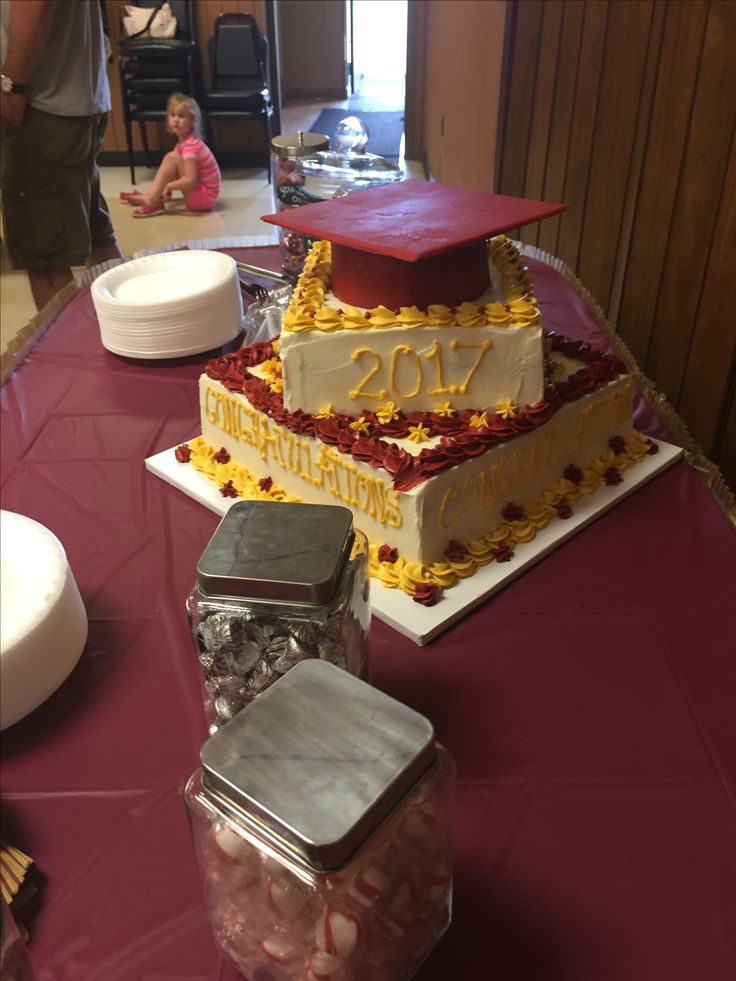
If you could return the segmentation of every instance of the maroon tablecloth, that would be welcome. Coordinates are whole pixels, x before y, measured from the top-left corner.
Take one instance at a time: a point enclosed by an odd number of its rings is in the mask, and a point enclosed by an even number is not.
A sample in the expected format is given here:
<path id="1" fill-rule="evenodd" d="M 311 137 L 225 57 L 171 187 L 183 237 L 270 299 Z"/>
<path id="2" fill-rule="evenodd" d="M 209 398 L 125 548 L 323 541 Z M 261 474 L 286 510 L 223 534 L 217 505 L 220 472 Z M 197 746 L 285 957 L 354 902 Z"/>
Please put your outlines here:
<path id="1" fill-rule="evenodd" d="M 372 629 L 374 683 L 429 717 L 458 762 L 454 923 L 418 975 L 424 981 L 519 979 L 530 981 L 725 981 L 736 976 L 736 725 L 736 657 L 733 612 L 736 560 L 733 532 L 693 472 L 682 461 L 605 515 L 426 648 L 419 648 L 377 620 Z M 210 934 L 181 795 L 205 736 L 199 677 L 184 608 L 197 560 L 219 519 L 144 470 L 144 458 L 194 435 L 198 428 L 196 377 L 208 355 L 177 362 L 133 362 L 104 351 L 87 291 L 75 297 L 2 391 L 2 506 L 40 520 L 63 541 L 89 613 L 90 635 L 84 655 L 69 679 L 39 710 L 4 733 L 2 755 L 3 834 L 35 858 L 46 879 L 29 949 L 41 979 L 72 981 L 232 981 L 236 973 L 219 961 Z M 571 336 L 602 340 L 588 310 L 567 282 L 549 267 L 530 261 L 547 324 Z M 646 403 L 636 410 L 641 429 L 666 437 Z M 253 250 L 251 262 L 274 262 L 272 251 Z"/>

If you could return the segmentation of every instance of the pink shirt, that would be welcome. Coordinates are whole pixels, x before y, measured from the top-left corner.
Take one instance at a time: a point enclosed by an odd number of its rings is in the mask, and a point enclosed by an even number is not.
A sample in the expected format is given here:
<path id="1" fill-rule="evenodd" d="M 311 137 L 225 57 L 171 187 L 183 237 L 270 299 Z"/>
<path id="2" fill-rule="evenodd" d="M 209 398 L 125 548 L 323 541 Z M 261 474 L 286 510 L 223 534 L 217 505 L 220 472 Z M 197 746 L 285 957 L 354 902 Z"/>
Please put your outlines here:
<path id="1" fill-rule="evenodd" d="M 219 195 L 221 188 L 221 176 L 218 164 L 211 150 L 200 138 L 190 135 L 177 143 L 177 150 L 182 159 L 195 158 L 197 165 L 197 172 L 198 186 L 204 188 L 215 198 Z"/>

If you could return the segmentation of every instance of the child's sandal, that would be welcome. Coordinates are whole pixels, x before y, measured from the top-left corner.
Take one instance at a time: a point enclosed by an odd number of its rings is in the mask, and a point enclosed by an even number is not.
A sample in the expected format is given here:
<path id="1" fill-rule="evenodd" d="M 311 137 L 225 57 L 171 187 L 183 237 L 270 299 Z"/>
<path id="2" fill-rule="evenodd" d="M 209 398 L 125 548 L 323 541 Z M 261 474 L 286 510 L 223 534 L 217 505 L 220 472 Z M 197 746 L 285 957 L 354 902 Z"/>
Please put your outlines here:
<path id="1" fill-rule="evenodd" d="M 133 212 L 133 218 L 144 218 L 166 213 L 165 206 L 161 203 L 156 203 L 158 204 L 144 205 Z"/>

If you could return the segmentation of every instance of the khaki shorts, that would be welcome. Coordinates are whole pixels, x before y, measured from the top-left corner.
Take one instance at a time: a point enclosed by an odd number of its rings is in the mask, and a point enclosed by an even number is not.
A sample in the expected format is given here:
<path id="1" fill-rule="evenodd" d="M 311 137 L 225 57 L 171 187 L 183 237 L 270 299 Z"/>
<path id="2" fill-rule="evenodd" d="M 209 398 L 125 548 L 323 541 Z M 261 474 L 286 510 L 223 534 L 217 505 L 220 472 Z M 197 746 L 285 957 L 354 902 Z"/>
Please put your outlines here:
<path id="1" fill-rule="evenodd" d="M 65 117 L 48 114 L 28 106 L 21 127 L 11 127 L 3 120 L 0 143 L 2 210 L 5 244 L 14 268 L 30 269 L 51 266 L 67 267 L 85 265 L 92 247 L 114 242 L 115 237 L 107 205 L 100 191 L 99 172 L 96 161 L 102 142 L 107 120 L 106 114 L 83 117 Z"/>

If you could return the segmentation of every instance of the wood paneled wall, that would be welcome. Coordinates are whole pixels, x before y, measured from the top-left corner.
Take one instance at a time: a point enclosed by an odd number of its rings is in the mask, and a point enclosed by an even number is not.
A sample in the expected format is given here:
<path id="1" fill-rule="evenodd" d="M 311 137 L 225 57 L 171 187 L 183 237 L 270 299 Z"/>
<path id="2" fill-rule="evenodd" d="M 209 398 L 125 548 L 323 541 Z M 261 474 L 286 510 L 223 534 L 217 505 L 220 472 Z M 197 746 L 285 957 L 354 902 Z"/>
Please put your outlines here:
<path id="1" fill-rule="evenodd" d="M 122 32 L 122 17 L 126 0 L 106 0 L 114 61 L 108 68 L 112 105 L 102 154 L 127 152 L 125 136 L 117 59 L 117 44 Z M 198 45 L 205 86 L 210 82 L 210 68 L 207 55 L 207 42 L 214 32 L 214 23 L 219 13 L 236 11 L 249 13 L 255 17 L 261 31 L 265 33 L 264 8 L 262 0 L 198 0 L 194 3 L 195 19 L 195 35 Z M 217 123 L 215 137 L 218 150 L 260 150 L 264 145 L 263 127 L 259 123 L 243 120 L 222 125 Z M 166 133 L 164 125 L 148 123 L 147 130 L 151 150 L 170 149 L 174 139 Z M 133 125 L 133 141 L 135 150 L 142 150 L 137 124 Z"/>
<path id="2" fill-rule="evenodd" d="M 407 146 L 413 159 L 426 159 L 433 178 L 446 184 L 487 191 L 492 189 L 498 127 L 497 110 L 499 104 L 507 4 L 501 0 L 453 0 L 410 0 L 407 102 Z"/>
<path id="3" fill-rule="evenodd" d="M 668 397 L 700 445 L 720 466 L 732 486 L 736 486 L 736 423 L 733 405 L 736 363 L 736 323 L 730 291 L 736 253 L 736 97 L 736 65 L 731 50 L 736 31 L 736 4 L 731 0 L 527 0 L 509 4 L 509 30 L 502 101 L 504 125 L 496 186 L 498 192 L 569 203 L 567 214 L 521 230 L 520 238 L 564 258 L 595 297 L 646 373 Z M 467 187 L 476 177 L 468 170 Z"/>

